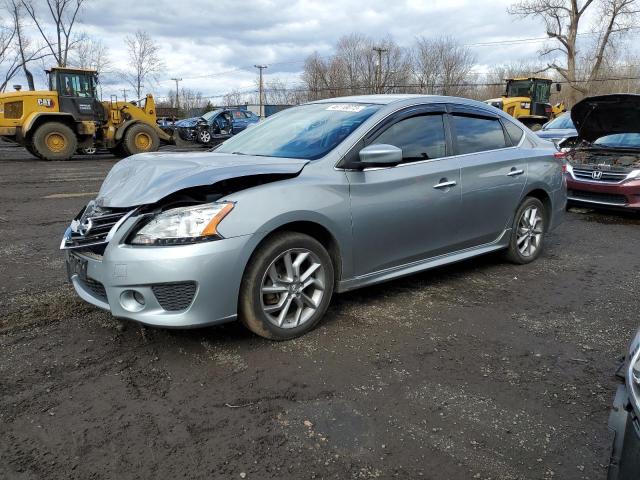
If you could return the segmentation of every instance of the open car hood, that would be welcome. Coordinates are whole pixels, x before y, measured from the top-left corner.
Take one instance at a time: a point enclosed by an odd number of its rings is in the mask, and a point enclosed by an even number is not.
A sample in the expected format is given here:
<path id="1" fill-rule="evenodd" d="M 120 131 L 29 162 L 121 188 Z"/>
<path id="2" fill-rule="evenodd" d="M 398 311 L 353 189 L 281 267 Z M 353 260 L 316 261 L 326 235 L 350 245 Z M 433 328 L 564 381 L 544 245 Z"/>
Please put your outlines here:
<path id="1" fill-rule="evenodd" d="M 211 185 L 223 180 L 256 175 L 281 175 L 286 176 L 297 175 L 309 161 L 307 160 L 271 157 L 248 156 L 216 153 L 161 153 L 156 152 L 135 155 L 122 160 L 113 167 L 105 179 L 96 198 L 96 203 L 100 206 L 112 208 L 123 208 L 154 203 L 175 192 L 192 187 Z"/>
<path id="2" fill-rule="evenodd" d="M 586 98 L 577 103 L 571 110 L 571 116 L 580 139 L 592 142 L 603 136 L 624 133 L 640 133 L 640 95 L 630 94 L 613 94 Z"/>

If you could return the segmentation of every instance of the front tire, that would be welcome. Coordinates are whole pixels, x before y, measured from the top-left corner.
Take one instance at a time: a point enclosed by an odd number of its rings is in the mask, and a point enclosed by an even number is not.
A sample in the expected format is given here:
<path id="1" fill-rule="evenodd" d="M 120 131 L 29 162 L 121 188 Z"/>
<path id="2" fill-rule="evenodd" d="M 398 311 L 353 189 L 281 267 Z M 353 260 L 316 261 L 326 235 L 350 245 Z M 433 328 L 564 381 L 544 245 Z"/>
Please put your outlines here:
<path id="1" fill-rule="evenodd" d="M 239 318 L 244 325 L 254 333 L 265 338 L 276 340 L 286 340 L 298 337 L 312 330 L 325 313 L 331 300 L 334 284 L 334 268 L 327 250 L 316 240 L 310 236 L 294 232 L 281 232 L 271 237 L 252 255 L 242 281 L 239 299 Z"/>
<path id="2" fill-rule="evenodd" d="M 153 152 L 158 150 L 160 143 L 159 137 L 153 128 L 145 124 L 137 123 L 129 127 L 126 131 L 123 138 L 122 145 L 124 152 L 128 156 L 140 153 Z"/>
<path id="3" fill-rule="evenodd" d="M 47 122 L 37 128 L 32 137 L 31 144 L 32 153 L 44 160 L 68 160 L 75 154 L 77 147 L 77 139 L 73 130 L 63 123 L 55 122 Z"/>
<path id="4" fill-rule="evenodd" d="M 508 249 L 506 253 L 506 258 L 510 261 L 517 264 L 526 264 L 536 260 L 543 250 L 544 238 L 546 231 L 546 214 L 544 205 L 539 199 L 532 197 L 527 197 L 521 204 L 518 209 L 515 216 Z"/>
<path id="5" fill-rule="evenodd" d="M 197 137 L 198 142 L 204 144 L 208 144 L 210 143 L 212 138 L 211 134 L 207 129 L 199 131 Z"/>

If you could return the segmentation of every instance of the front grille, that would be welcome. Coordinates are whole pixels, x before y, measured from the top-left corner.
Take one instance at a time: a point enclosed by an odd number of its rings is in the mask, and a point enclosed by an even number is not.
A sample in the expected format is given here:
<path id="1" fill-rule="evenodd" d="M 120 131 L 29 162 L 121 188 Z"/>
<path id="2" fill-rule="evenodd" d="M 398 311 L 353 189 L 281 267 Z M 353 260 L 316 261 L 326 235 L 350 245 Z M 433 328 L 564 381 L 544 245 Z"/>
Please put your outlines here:
<path id="1" fill-rule="evenodd" d="M 582 200 L 587 202 L 607 204 L 623 206 L 627 204 L 627 199 L 624 195 L 616 194 L 594 192 L 570 189 L 567 193 L 570 199 L 579 201 Z"/>
<path id="2" fill-rule="evenodd" d="M 103 284 L 91 278 L 87 277 L 87 278 L 81 280 L 81 283 L 88 289 L 98 298 L 104 301 L 107 301 L 107 297 L 105 288 Z"/>
<path id="3" fill-rule="evenodd" d="M 593 179 L 593 172 L 601 171 L 596 169 L 583 169 L 573 168 L 573 174 L 576 179 L 584 180 L 607 183 L 620 183 L 626 178 L 628 174 L 624 172 L 607 171 L 601 170 L 602 175 L 600 179 Z"/>
<path id="4" fill-rule="evenodd" d="M 151 287 L 158 302 L 164 310 L 171 311 L 178 311 L 187 309 L 191 304 L 195 295 L 196 289 L 196 282 L 177 282 L 175 283 L 156 284 Z"/>
<path id="5" fill-rule="evenodd" d="M 13 102 L 9 102 L 5 104 L 4 109 L 4 117 L 8 119 L 20 119 L 23 114 L 23 101 L 15 101 Z"/>
<path id="6" fill-rule="evenodd" d="M 65 240 L 64 248 L 83 248 L 107 243 L 107 237 L 112 228 L 124 217 L 131 211 L 127 209 L 108 209 L 97 207 L 90 203 L 73 222 L 70 235 Z M 95 253 L 102 254 L 103 250 Z"/>

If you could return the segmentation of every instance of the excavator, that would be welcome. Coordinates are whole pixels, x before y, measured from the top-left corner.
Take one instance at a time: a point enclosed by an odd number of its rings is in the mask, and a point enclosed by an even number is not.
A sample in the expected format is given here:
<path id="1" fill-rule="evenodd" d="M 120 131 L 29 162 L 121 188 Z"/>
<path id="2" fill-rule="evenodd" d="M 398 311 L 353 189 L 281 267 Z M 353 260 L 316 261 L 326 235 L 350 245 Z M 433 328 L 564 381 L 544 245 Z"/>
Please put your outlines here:
<path id="1" fill-rule="evenodd" d="M 545 123 L 566 111 L 565 105 L 561 103 L 552 106 L 550 102 L 551 88 L 553 80 L 539 77 L 526 77 L 506 79 L 506 92 L 501 98 L 495 98 L 484 101 L 507 113 L 520 121 L 534 131 L 539 130 Z M 561 91 L 561 85 L 556 82 L 556 90 Z"/>
<path id="2" fill-rule="evenodd" d="M 127 156 L 139 153 L 157 151 L 161 142 L 172 143 L 172 136 L 159 128 L 156 122 L 156 111 L 154 98 L 149 93 L 144 99 L 134 102 L 119 101 L 114 95 L 107 101 L 98 100 L 98 74 L 96 70 L 88 69 L 55 67 L 47 70 L 49 89 L 41 91 L 23 91 L 17 86 L 16 91 L 0 94 L 0 137 L 24 146 L 30 153 L 43 160 L 68 160 L 80 149 L 105 148 L 119 156 Z"/>

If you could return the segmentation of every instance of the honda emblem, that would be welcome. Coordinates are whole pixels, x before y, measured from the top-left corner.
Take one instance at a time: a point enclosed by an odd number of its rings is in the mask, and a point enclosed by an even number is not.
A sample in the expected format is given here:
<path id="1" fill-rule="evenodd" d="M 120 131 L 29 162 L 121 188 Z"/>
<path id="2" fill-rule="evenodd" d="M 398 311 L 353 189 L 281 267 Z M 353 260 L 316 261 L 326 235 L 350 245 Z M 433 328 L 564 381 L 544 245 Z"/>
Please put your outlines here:
<path id="1" fill-rule="evenodd" d="M 599 170 L 594 170 L 591 175 L 593 180 L 599 180 L 602 178 L 603 172 Z"/>

